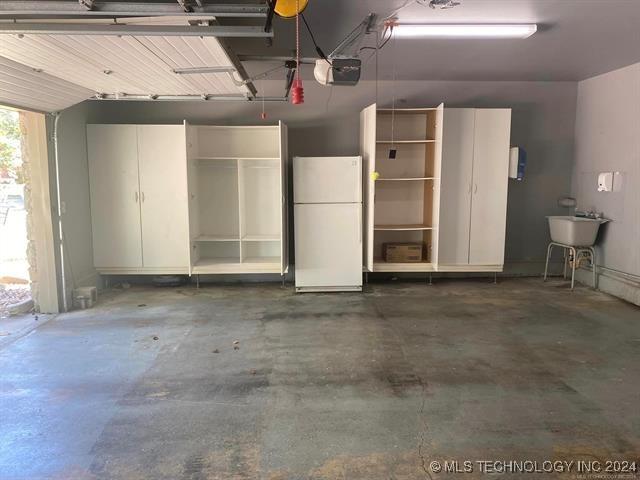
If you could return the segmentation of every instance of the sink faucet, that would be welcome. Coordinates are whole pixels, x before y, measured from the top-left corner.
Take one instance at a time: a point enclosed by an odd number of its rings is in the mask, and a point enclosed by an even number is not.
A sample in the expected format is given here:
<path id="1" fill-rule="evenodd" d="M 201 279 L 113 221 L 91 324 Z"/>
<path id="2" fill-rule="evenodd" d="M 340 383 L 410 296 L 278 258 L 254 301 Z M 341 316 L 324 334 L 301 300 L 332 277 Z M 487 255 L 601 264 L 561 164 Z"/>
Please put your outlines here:
<path id="1" fill-rule="evenodd" d="M 576 207 L 575 213 L 575 217 L 582 217 L 594 219 L 599 219 L 603 217 L 603 214 L 594 210 L 590 210 L 586 212 L 578 211 Z"/>

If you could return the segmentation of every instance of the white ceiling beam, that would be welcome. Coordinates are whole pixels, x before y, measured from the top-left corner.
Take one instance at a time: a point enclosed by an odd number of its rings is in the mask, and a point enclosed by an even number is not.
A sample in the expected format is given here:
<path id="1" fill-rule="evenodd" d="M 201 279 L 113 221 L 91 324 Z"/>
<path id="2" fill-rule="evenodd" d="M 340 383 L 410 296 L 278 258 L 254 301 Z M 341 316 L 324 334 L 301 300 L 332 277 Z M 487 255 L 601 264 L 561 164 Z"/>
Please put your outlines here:
<path id="1" fill-rule="evenodd" d="M 252 38 L 259 37 L 264 38 L 273 37 L 273 31 L 265 32 L 262 26 L 173 26 L 139 25 L 102 24 L 46 23 L 10 23 L 0 23 L 0 34 L 25 35 L 104 35 L 127 36 L 176 36 L 187 37 L 191 36 L 206 37 L 241 37 Z"/>
<path id="2" fill-rule="evenodd" d="M 218 17 L 240 17 L 263 18 L 267 16 L 268 6 L 260 1 L 254 4 L 230 3 L 226 4 L 220 3 L 209 4 L 200 1 L 187 12 L 178 3 L 150 2 L 118 2 L 92 1 L 92 8 L 88 10 L 80 1 L 63 0 L 0 0 L 0 18 L 11 19 L 32 18 L 63 18 L 102 17 L 106 18 L 136 16 L 193 16 L 212 15 Z"/>

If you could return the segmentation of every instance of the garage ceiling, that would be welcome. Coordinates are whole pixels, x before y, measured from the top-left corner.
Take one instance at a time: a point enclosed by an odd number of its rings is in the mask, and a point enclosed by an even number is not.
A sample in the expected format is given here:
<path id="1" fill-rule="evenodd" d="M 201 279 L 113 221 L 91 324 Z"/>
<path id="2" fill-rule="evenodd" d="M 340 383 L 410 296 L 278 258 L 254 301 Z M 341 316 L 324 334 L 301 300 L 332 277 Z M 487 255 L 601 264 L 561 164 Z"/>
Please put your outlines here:
<path id="1" fill-rule="evenodd" d="M 397 40 L 395 53 L 392 43 L 388 44 L 380 54 L 380 74 L 383 79 L 391 79 L 392 59 L 396 60 L 397 78 L 401 80 L 508 80 L 577 81 L 640 61 L 640 0 L 461 0 L 461 5 L 449 10 L 434 10 L 418 3 L 402 10 L 398 16 L 401 21 L 417 23 L 539 23 L 540 31 L 527 40 L 458 40 L 408 39 Z M 311 0 L 305 14 L 313 29 L 318 43 L 328 53 L 371 11 L 383 16 L 403 4 L 405 0 Z M 234 38 L 232 45 L 237 54 L 289 55 L 292 49 L 294 34 L 294 22 L 278 19 L 274 26 L 276 32 L 275 47 L 268 49 L 263 44 Z M 314 49 L 305 32 L 303 32 L 304 55 L 315 55 Z M 364 78 L 374 79 L 373 61 L 364 70 Z M 264 64 L 255 63 L 247 64 L 251 74 L 265 68 Z"/>
<path id="2" fill-rule="evenodd" d="M 402 39 L 390 42 L 380 53 L 380 79 L 391 79 L 394 62 L 398 80 L 478 80 L 577 81 L 640 61 L 640 0 L 461 0 L 461 6 L 446 10 L 430 9 L 420 0 L 399 12 L 400 21 L 418 23 L 539 23 L 538 34 L 526 40 L 474 40 Z M 247 86 L 235 84 L 227 73 L 176 75 L 173 68 L 232 66 L 234 62 L 217 38 L 193 36 L 156 36 L 16 35 L 0 34 L 1 77 L 0 92 L 4 103 L 49 111 L 66 107 L 95 94 L 245 96 L 248 92 Z M 321 47 L 329 53 L 370 11 L 382 17 L 404 4 L 406 0 L 311 0 L 305 12 Z M 264 39 L 228 39 L 225 43 L 240 55 L 292 56 L 294 42 L 294 21 L 276 18 L 274 44 L 270 47 Z M 187 5 L 202 13 L 222 5 L 212 0 L 159 0 L 153 5 L 173 15 Z M 260 25 L 265 21 L 263 10 L 259 15 L 238 21 L 222 16 L 216 18 L 221 25 Z M 245 62 L 250 76 L 270 69 L 269 62 Z M 302 31 L 303 56 L 316 56 L 308 35 Z M 375 79 L 374 61 L 369 57 L 363 70 L 363 79 Z M 72 5 L 76 16 L 85 13 L 82 2 L 52 2 L 45 5 Z M 248 0 L 227 0 L 225 4 L 237 9 L 238 5 L 264 6 L 263 0 L 250 4 Z M 177 21 L 161 16 L 153 20 L 136 18 L 135 23 L 164 24 Z M 4 5 L 44 5 L 38 2 L 0 1 L 0 8 Z M 180 25 L 198 19 L 195 11 L 179 19 Z M 103 2 L 103 8 L 121 8 L 124 2 Z M 103 14 L 93 11 L 91 21 L 104 23 Z M 304 66 L 302 75 L 312 77 L 311 68 Z M 147 9 L 149 2 L 139 2 L 140 8 Z M 282 75 L 281 70 L 270 78 L 275 80 Z M 371 51 L 365 51 L 362 58 L 367 59 Z"/>

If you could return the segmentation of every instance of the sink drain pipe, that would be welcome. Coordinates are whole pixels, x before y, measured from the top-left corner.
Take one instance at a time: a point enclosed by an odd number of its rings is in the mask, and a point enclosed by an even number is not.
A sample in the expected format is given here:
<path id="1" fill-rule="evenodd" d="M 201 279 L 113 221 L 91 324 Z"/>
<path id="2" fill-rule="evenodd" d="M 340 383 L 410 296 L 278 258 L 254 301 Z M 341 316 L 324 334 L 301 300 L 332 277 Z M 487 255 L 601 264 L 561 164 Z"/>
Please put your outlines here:
<path id="1" fill-rule="evenodd" d="M 59 252 L 60 258 L 60 272 L 62 295 L 62 307 L 64 313 L 68 311 L 67 291 L 65 270 L 63 233 L 62 214 L 62 207 L 60 181 L 59 149 L 58 134 L 58 130 L 59 120 L 61 115 L 60 112 L 53 113 L 54 118 L 53 127 L 54 164 L 55 166 L 56 188 L 57 205 Z"/>

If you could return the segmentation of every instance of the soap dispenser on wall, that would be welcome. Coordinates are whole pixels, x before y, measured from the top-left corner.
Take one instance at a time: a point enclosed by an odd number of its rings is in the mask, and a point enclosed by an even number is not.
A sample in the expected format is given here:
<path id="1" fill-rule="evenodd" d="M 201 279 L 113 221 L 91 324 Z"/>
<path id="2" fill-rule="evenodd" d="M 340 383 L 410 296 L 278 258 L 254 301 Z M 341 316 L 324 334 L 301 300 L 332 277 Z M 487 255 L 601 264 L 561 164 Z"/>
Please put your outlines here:
<path id="1" fill-rule="evenodd" d="M 613 191 L 613 186 L 614 172 L 602 172 L 604 173 L 599 173 L 598 178 L 598 192 L 609 192 Z"/>

